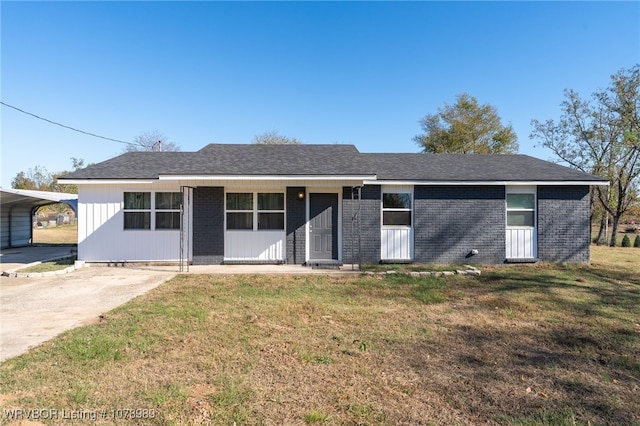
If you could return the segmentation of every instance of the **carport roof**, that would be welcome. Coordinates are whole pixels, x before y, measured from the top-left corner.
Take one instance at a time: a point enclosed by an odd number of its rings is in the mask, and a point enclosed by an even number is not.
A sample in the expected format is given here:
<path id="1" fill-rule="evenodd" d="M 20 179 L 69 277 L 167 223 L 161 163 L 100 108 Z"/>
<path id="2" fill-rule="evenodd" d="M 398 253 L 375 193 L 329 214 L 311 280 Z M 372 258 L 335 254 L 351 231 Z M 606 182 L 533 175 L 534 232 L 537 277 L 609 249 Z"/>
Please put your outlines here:
<path id="1" fill-rule="evenodd" d="M 14 206 L 19 205 L 25 205 L 33 207 L 38 207 L 54 203 L 66 203 L 77 213 L 77 194 L 62 193 L 54 192 L 32 190 L 14 189 L 0 188 L 1 195 L 0 198 L 0 207 L 2 210 L 9 209 Z"/>

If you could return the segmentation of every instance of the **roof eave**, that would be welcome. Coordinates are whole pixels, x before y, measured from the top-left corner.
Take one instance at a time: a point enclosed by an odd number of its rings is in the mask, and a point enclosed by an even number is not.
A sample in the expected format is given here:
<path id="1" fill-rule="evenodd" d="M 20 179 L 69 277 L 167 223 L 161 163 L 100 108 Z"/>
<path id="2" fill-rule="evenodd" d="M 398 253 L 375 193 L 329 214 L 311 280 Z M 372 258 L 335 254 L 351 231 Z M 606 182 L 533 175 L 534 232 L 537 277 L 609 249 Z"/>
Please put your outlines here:
<path id="1" fill-rule="evenodd" d="M 170 181 L 191 180 L 195 181 L 202 180 L 235 180 L 239 181 L 244 180 L 251 180 L 278 181 L 285 180 L 289 181 L 293 180 L 308 181 L 329 181 L 376 180 L 376 175 L 160 175 L 158 180 L 165 181 Z"/>
<path id="2" fill-rule="evenodd" d="M 81 185 L 92 184 L 96 185 L 119 184 L 151 184 L 158 181 L 158 179 L 147 178 L 141 179 L 133 179 L 129 178 L 123 179 L 114 179 L 92 178 L 80 179 L 82 178 L 75 178 L 73 179 L 58 179 L 58 182 L 65 184 L 76 185 Z"/>
<path id="3" fill-rule="evenodd" d="M 377 180 L 365 180 L 364 185 L 378 185 L 382 184 L 387 185 L 434 185 L 457 186 L 485 185 L 490 186 L 547 186 L 556 185 L 573 186 L 598 185 L 609 186 L 609 181 L 581 180 L 567 180 L 545 181 L 540 180 L 524 181 L 515 181 L 503 180 L 499 181 L 489 180 L 462 180 L 458 181 L 420 180 L 388 180 L 381 179 Z"/>

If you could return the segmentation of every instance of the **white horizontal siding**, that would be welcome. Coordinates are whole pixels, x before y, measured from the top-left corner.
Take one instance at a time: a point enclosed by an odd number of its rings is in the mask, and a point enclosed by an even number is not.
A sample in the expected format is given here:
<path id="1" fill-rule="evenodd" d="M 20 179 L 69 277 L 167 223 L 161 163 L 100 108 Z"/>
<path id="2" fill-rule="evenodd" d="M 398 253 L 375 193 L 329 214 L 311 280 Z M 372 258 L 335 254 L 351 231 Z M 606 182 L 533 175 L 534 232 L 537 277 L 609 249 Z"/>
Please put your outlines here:
<path id="1" fill-rule="evenodd" d="M 534 258 L 536 257 L 535 248 L 535 232 L 534 228 L 508 228 L 506 231 L 506 257 L 511 259 Z"/>
<path id="2" fill-rule="evenodd" d="M 382 228 L 381 243 L 381 258 L 384 260 L 411 260 L 411 228 Z"/>
<path id="3" fill-rule="evenodd" d="M 249 260 L 272 261 L 284 261 L 285 257 L 285 241 L 286 235 L 284 231 L 225 231 L 225 260 Z"/>
<path id="4" fill-rule="evenodd" d="M 110 185 L 90 186 L 79 186 L 78 219 L 78 256 L 80 260 L 98 262 L 121 261 L 176 261 L 180 259 L 180 230 L 124 230 L 124 217 L 122 209 L 124 191 L 179 191 L 179 187 L 162 185 L 158 186 Z"/>

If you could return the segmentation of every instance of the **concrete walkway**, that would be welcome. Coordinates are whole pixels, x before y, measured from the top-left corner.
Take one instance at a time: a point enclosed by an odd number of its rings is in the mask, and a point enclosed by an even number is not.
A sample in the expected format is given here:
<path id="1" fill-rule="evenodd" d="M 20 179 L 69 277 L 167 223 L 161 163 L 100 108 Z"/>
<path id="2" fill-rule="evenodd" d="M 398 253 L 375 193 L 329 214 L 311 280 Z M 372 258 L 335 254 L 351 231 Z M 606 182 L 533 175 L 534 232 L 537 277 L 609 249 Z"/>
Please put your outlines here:
<path id="1" fill-rule="evenodd" d="M 310 274 L 333 275 L 344 275 L 359 274 L 358 265 L 342 265 L 339 269 L 316 269 L 299 265 L 282 264 L 284 265 L 193 265 L 185 266 L 181 273 L 192 274 L 273 274 L 304 275 Z M 179 270 L 177 266 L 173 269 Z"/>

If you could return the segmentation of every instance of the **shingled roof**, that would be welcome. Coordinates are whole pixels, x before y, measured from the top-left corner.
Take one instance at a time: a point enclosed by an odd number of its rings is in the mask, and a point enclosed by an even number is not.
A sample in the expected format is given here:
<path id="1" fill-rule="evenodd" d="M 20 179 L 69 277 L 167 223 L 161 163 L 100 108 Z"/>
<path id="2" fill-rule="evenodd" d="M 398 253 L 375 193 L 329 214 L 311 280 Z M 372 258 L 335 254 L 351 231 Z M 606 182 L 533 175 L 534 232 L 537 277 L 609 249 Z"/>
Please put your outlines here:
<path id="1" fill-rule="evenodd" d="M 262 176 L 360 176 L 365 177 L 376 176 L 377 180 L 446 182 L 529 181 L 577 181 L 596 184 L 606 182 L 605 179 L 525 155 L 421 154 L 395 154 L 361 153 L 352 145 L 269 145 L 247 144 L 211 144 L 195 152 L 136 152 L 128 153 L 68 174 L 61 179 L 80 180 L 157 179 L 161 176 Z"/>

